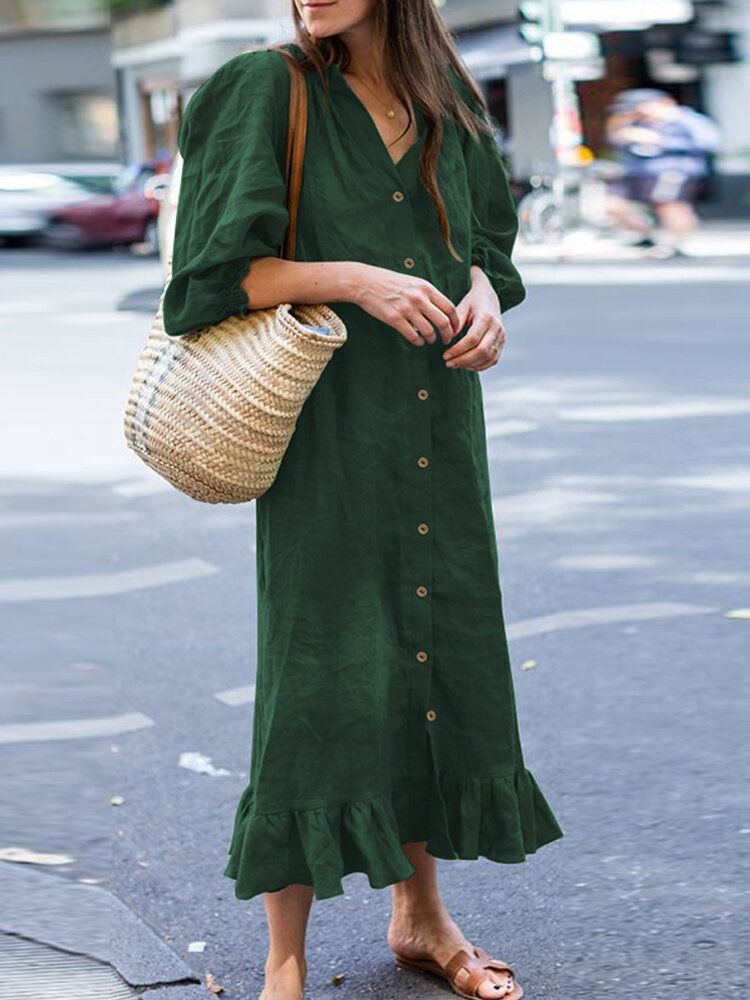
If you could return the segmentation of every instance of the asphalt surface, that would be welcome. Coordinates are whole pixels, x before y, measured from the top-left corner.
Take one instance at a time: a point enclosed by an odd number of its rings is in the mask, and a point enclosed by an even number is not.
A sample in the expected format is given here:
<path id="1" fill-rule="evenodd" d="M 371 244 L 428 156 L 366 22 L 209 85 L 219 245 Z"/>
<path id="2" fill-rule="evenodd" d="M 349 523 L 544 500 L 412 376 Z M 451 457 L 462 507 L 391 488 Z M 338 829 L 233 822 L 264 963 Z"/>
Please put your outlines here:
<path id="1" fill-rule="evenodd" d="M 500 866 L 487 861 L 439 862 L 445 899 L 470 938 L 514 965 L 530 999 L 666 1000 L 745 995 L 748 987 L 748 620 L 727 614 L 750 606 L 750 409 L 747 268 L 740 259 L 728 263 L 528 265 L 529 299 L 508 316 L 509 345 L 499 365 L 483 375 L 501 573 L 525 756 L 567 834 L 520 866 Z M 121 424 L 125 394 L 161 274 L 157 263 L 109 253 L 56 256 L 35 249 L 1 252 L 0 321 L 2 325 L 0 531 L 2 537 L 0 663 L 0 849 L 11 845 L 73 858 L 45 873 L 59 879 L 96 881 L 147 921 L 199 977 L 211 971 L 229 1000 L 253 1000 L 261 989 L 265 939 L 262 898 L 240 903 L 223 873 L 235 805 L 247 777 L 252 707 L 245 689 L 254 682 L 254 509 L 200 506 L 163 487 L 124 449 Z M 431 979 L 395 969 L 385 939 L 390 897 L 355 874 L 345 880 L 347 895 L 315 904 L 309 933 L 309 998 L 436 998 L 451 994 Z M 178 766 L 183 752 L 200 752 L 229 774 L 209 776 Z"/>

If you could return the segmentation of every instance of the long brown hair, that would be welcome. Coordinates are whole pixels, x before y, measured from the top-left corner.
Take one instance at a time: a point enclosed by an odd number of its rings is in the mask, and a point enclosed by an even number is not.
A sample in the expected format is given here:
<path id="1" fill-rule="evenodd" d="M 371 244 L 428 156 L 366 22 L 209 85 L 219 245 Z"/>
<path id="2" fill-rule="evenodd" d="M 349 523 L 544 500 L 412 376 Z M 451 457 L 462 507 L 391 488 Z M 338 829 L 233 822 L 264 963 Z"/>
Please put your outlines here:
<path id="1" fill-rule="evenodd" d="M 420 180 L 435 204 L 442 235 L 448 249 L 455 259 L 462 260 L 451 244 L 449 220 L 437 181 L 437 168 L 443 135 L 443 116 L 451 116 L 475 137 L 479 130 L 491 132 L 489 112 L 483 94 L 463 67 L 448 29 L 437 12 L 434 0 L 374 0 L 375 31 L 384 39 L 384 73 L 395 93 L 409 109 L 409 95 L 420 102 L 428 128 L 426 140 L 420 155 Z M 344 72 L 350 64 L 350 52 L 339 35 L 315 39 L 308 32 L 293 0 L 292 11 L 295 28 L 295 42 L 304 52 L 303 68 L 316 69 L 321 75 L 326 101 L 328 97 L 326 68 L 336 64 Z M 451 66 L 479 103 L 480 117 L 473 113 L 450 81 Z"/>

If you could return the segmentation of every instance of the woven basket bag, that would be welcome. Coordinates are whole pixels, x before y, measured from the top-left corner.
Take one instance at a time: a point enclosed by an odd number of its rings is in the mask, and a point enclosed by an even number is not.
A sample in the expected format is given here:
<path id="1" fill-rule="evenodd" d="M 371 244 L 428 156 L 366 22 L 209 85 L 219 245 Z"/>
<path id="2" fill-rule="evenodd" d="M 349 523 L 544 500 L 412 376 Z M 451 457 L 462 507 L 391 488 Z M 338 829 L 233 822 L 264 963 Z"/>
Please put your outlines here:
<path id="1" fill-rule="evenodd" d="M 158 309 L 139 359 L 126 404 L 125 433 L 127 445 L 152 469 L 192 499 L 210 503 L 242 503 L 260 497 L 273 483 L 304 403 L 333 354 L 347 340 L 347 331 L 339 316 L 325 305 L 282 305 L 231 316 L 221 322 L 181 336 L 169 336 L 163 328 L 163 291 Z M 291 55 L 278 48 L 287 60 L 291 75 L 290 106 L 286 162 L 287 203 L 289 220 L 282 257 L 294 260 L 297 217 L 307 122 L 307 88 L 301 69 Z M 328 327 L 331 333 L 316 333 L 302 324 Z"/>

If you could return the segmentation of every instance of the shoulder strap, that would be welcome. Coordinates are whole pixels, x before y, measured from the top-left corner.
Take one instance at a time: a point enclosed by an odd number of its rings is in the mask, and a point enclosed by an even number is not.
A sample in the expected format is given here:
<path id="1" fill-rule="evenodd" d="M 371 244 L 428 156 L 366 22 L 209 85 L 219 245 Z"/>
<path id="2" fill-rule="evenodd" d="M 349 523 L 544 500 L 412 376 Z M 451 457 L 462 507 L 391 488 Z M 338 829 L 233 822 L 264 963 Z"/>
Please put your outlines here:
<path id="1" fill-rule="evenodd" d="M 299 199 L 302 177 L 307 125 L 307 87 L 304 75 L 295 57 L 280 47 L 275 48 L 286 58 L 290 73 L 290 94 L 286 160 L 286 203 L 289 215 L 289 219 L 285 241 L 280 256 L 293 261 L 295 255 Z"/>

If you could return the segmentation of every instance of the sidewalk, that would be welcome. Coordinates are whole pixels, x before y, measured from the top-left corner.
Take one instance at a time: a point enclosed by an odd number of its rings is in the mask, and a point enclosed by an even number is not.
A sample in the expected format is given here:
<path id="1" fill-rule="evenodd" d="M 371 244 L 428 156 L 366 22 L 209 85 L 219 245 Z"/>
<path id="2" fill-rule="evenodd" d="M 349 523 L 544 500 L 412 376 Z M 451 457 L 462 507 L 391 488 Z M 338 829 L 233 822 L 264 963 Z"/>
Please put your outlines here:
<path id="1" fill-rule="evenodd" d="M 589 232 L 582 231 L 570 233 L 560 243 L 530 244 L 519 241 L 514 252 L 514 259 L 519 263 L 581 262 L 604 263 L 628 261 L 635 263 L 672 267 L 690 265 L 696 262 L 738 262 L 744 259 L 750 261 L 750 223 L 708 222 L 685 245 L 686 257 L 664 261 L 655 261 L 644 256 L 641 250 Z"/>
<path id="2" fill-rule="evenodd" d="M 0 966 L 4 985 L 13 991 L 2 996 L 32 997 L 36 1000 L 80 1000 L 88 996 L 101 1000 L 126 1000 L 147 989 L 150 1000 L 198 1000 L 209 995 L 190 966 L 171 949 L 159 935 L 124 902 L 104 888 L 45 873 L 31 867 L 3 862 L 0 866 L 0 895 L 4 899 L 0 918 Z"/>

